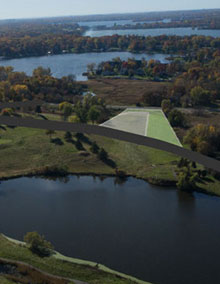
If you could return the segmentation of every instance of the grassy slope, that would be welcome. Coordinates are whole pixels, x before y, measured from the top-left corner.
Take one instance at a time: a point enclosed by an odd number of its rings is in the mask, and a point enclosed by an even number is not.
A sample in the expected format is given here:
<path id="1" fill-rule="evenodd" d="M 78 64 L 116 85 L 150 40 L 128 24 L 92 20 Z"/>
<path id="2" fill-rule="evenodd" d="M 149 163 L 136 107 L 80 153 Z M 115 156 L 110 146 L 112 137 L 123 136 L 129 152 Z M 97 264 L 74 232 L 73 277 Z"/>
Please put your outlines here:
<path id="1" fill-rule="evenodd" d="M 56 165 L 62 167 L 68 166 L 68 171 L 72 173 L 99 174 L 115 174 L 115 170 L 99 160 L 96 155 L 92 154 L 89 149 L 89 145 L 84 143 L 84 148 L 91 154 L 87 157 L 80 156 L 79 152 L 73 144 L 65 142 L 63 138 L 64 132 L 57 132 L 53 137 L 60 137 L 65 145 L 60 146 L 50 143 L 49 139 L 44 130 L 18 127 L 14 129 L 6 128 L 6 131 L 0 129 L 0 151 L 1 155 L 0 164 L 0 178 L 23 175 L 27 174 L 36 169 L 46 166 L 51 166 Z M 139 178 L 143 178 L 155 182 L 155 180 L 163 180 L 176 181 L 177 178 L 175 173 L 176 167 L 176 163 L 180 158 L 171 154 L 161 151 L 120 141 L 99 136 L 90 135 L 90 141 L 96 141 L 100 147 L 104 147 L 109 154 L 111 159 L 116 162 L 118 168 L 125 171 L 129 175 L 135 176 Z M 220 195 L 220 182 L 214 179 L 213 182 L 208 182 L 198 185 L 203 189 L 216 194 Z M 53 117 L 57 119 L 61 117 L 57 116 Z"/>
<path id="2" fill-rule="evenodd" d="M 147 284 L 147 282 L 141 281 L 129 276 L 112 271 L 107 268 L 103 267 L 97 268 L 94 266 L 97 264 L 90 262 L 85 262 L 68 258 L 59 254 L 56 255 L 56 257 L 53 256 L 45 258 L 41 258 L 34 254 L 29 250 L 18 243 L 8 239 L 2 235 L 0 235 L 0 257 L 5 258 L 12 260 L 18 261 L 22 261 L 51 274 L 69 278 L 88 282 L 92 284 L 133 284 L 131 283 Z M 10 284 L 8 283 L 6 282 L 5 284 Z"/>
<path id="3" fill-rule="evenodd" d="M 50 166 L 55 164 L 61 166 L 68 166 L 70 172 L 77 173 L 115 174 L 115 170 L 101 162 L 96 155 L 90 153 L 89 157 L 81 157 L 73 144 L 64 142 L 63 136 L 64 132 L 57 132 L 54 137 L 60 137 L 64 143 L 63 147 L 50 143 L 49 139 L 44 130 L 18 127 L 14 129 L 0 130 L 1 142 L 0 149 L 1 153 L 0 166 L 0 177 L 14 176 L 27 173 L 33 170 L 47 165 Z M 99 146 L 106 149 L 119 168 L 125 170 L 128 174 L 143 178 L 155 177 L 159 176 L 173 180 L 176 178 L 173 174 L 174 165 L 170 163 L 178 159 L 173 155 L 160 151 L 119 141 L 98 136 L 90 136 L 90 140 L 96 140 Z M 84 144 L 85 149 L 89 150 L 89 144 Z"/>
<path id="4" fill-rule="evenodd" d="M 3 284 L 21 284 L 19 282 L 15 282 L 11 280 L 9 280 L 4 277 L 1 277 L 0 275 L 0 283 Z"/>

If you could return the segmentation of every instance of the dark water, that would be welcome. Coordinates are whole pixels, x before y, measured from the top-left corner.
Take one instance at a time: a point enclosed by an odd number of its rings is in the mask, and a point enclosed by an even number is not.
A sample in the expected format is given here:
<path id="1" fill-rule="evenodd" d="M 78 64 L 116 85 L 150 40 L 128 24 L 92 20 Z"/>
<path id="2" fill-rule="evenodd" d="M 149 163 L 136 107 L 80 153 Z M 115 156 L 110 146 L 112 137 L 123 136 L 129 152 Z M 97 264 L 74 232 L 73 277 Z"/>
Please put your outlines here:
<path id="1" fill-rule="evenodd" d="M 219 224 L 220 210 L 220 198 L 211 197 L 201 194 L 190 195 L 181 193 L 173 189 L 165 189 L 151 186 L 143 181 L 130 178 L 122 185 L 114 185 L 114 178 L 107 178 L 102 182 L 98 178 L 86 177 L 78 178 L 74 176 L 66 184 L 59 181 L 52 181 L 34 178 L 23 178 L 2 182 L 0 186 L 0 231 L 7 235 L 21 240 L 26 232 L 36 230 L 42 234 L 54 244 L 57 250 L 66 255 L 102 263 L 112 268 L 138 277 L 156 284 L 203 284 L 220 283 L 219 255 L 220 251 L 220 228 Z"/>
<path id="2" fill-rule="evenodd" d="M 104 52 L 102 53 L 95 53 L 73 54 L 67 54 L 50 56 L 36 57 L 18 59 L 4 60 L 0 60 L 0 66 L 10 66 L 14 67 L 15 71 L 23 71 L 29 75 L 31 75 L 33 70 L 38 67 L 42 66 L 46 68 L 50 67 L 52 72 L 54 76 L 59 78 L 66 75 L 72 74 L 76 75 L 76 79 L 83 81 L 88 79 L 84 76 L 82 74 L 87 71 L 87 64 L 94 63 L 98 64 L 104 61 L 112 60 L 114 58 L 119 57 L 123 60 L 127 60 L 129 58 L 142 59 L 143 57 L 147 60 L 152 59 L 160 60 L 163 64 L 167 62 L 165 58 L 169 55 L 161 54 L 154 54 L 150 55 L 146 54 L 135 54 L 128 52 Z"/>
<path id="3" fill-rule="evenodd" d="M 220 30 L 200 30 L 189 28 L 160 28 L 156 29 L 145 29 L 117 30 L 106 30 L 98 31 L 90 30 L 85 33 L 86 36 L 97 37 L 106 36 L 110 36 L 115 34 L 122 35 L 130 35 L 149 36 L 170 35 L 184 36 L 199 35 L 209 36 L 216 37 L 220 37 Z"/>

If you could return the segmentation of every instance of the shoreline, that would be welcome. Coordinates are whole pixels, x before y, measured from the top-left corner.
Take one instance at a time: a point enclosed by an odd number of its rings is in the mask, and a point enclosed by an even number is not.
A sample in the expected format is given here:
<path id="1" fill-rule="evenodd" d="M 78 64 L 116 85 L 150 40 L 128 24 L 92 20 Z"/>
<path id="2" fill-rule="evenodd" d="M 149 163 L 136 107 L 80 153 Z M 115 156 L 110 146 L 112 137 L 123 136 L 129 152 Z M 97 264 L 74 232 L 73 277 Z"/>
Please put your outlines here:
<path id="1" fill-rule="evenodd" d="M 50 256 L 60 261 L 76 264 L 81 266 L 88 267 L 99 270 L 101 272 L 105 272 L 117 277 L 128 280 L 133 281 L 138 284 L 150 284 L 152 283 L 148 282 L 139 279 L 130 275 L 122 273 L 118 271 L 112 269 L 102 264 L 91 261 L 70 257 L 64 255 L 55 250 L 53 250 L 53 254 Z M 17 240 L 7 236 L 2 233 L 0 233 L 0 235 L 10 242 L 18 246 L 25 247 L 26 249 L 26 243 L 22 241 Z M 55 275 L 54 275 L 56 277 L 60 277 Z"/>
<path id="2" fill-rule="evenodd" d="M 148 178 L 142 178 L 135 175 L 126 175 L 126 174 L 122 177 L 119 176 L 115 174 L 100 173 L 88 172 L 69 172 L 64 176 L 58 176 L 60 175 L 54 176 L 46 176 L 42 174 L 33 173 L 33 171 L 29 172 L 28 174 L 28 172 L 24 173 L 25 174 L 20 173 L 13 175 L 4 176 L 0 177 L 0 182 L 2 181 L 6 181 L 20 178 L 29 177 L 31 178 L 36 177 L 53 177 L 55 178 L 73 176 L 85 176 L 98 177 L 109 178 L 107 177 L 117 178 L 121 179 L 121 180 L 129 178 L 133 178 L 145 181 L 145 182 L 151 184 L 149 185 L 164 187 L 168 187 L 173 186 L 171 187 L 176 187 L 176 181 L 160 179 L 155 179 L 151 178 L 147 179 Z"/>
<path id="3" fill-rule="evenodd" d="M 143 178 L 133 175 L 125 175 L 121 177 L 115 174 L 96 173 L 88 172 L 69 172 L 64 176 L 59 175 L 55 176 L 47 176 L 42 174 L 38 174 L 30 172 L 31 173 L 17 174 L 9 176 L 1 177 L 0 178 L 0 185 L 2 181 L 7 181 L 20 178 L 45 178 L 50 177 L 55 179 L 59 178 L 63 178 L 71 176 L 86 176 L 102 178 L 118 178 L 122 180 L 124 179 L 125 183 L 127 178 L 134 178 L 138 180 L 141 180 L 147 183 L 152 186 L 156 186 L 165 189 L 169 187 L 173 187 L 176 190 L 178 190 L 176 185 L 176 181 L 160 179 L 155 179 L 151 178 L 147 179 L 148 178 Z M 220 197 L 220 195 L 213 193 L 215 192 L 210 192 L 202 189 L 200 188 L 196 188 L 198 189 L 193 192 L 200 193 L 210 196 L 219 197 Z"/>

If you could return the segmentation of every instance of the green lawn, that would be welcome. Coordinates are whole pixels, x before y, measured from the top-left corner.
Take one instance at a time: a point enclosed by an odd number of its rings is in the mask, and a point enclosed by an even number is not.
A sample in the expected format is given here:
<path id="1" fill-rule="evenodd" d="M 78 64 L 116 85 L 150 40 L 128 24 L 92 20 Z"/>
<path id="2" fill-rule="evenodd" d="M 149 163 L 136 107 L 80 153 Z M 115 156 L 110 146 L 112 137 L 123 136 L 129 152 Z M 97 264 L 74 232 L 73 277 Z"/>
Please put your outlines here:
<path id="1" fill-rule="evenodd" d="M 125 110 L 128 112 L 131 111 L 141 111 L 141 112 L 145 111 L 149 113 L 148 124 L 146 134 L 146 136 L 153 138 L 173 144 L 182 147 L 182 145 L 176 135 L 174 131 L 169 122 L 162 111 L 163 110 L 157 109 L 153 110 L 153 109 L 142 108 L 138 109 L 139 108 L 134 109 L 133 108 Z"/>

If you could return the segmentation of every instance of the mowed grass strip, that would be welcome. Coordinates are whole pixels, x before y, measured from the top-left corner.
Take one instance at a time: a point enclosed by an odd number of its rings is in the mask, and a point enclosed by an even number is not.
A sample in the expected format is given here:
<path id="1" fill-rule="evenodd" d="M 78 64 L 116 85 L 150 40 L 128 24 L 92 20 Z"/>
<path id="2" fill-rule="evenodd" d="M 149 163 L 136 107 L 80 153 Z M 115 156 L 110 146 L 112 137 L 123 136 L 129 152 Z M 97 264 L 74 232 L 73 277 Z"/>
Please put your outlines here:
<path id="1" fill-rule="evenodd" d="M 174 131 L 165 116 L 161 110 L 148 110 L 149 114 L 150 112 L 149 119 L 147 132 L 147 136 L 153 138 L 163 141 L 182 147 L 182 146 Z"/>

